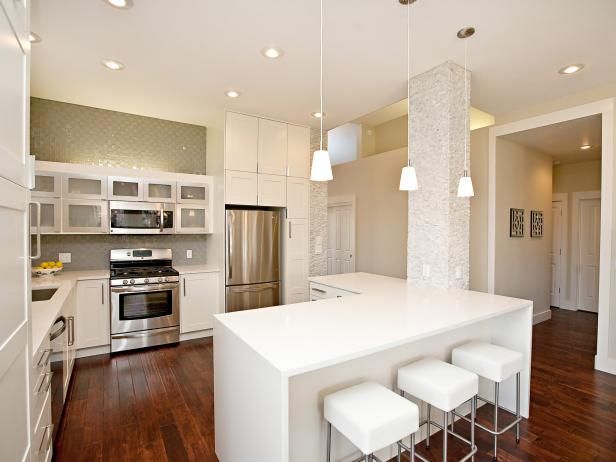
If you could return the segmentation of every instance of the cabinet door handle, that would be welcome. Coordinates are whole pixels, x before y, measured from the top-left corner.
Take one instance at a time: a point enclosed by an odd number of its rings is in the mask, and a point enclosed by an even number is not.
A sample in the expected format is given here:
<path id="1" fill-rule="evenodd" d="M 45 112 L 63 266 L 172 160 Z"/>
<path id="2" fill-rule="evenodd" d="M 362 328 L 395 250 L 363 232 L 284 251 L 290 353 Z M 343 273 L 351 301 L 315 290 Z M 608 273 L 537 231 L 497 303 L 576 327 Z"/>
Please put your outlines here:
<path id="1" fill-rule="evenodd" d="M 30 202 L 30 205 L 34 205 L 37 209 L 36 218 L 36 248 L 37 250 L 35 255 L 30 255 L 30 259 L 35 260 L 41 258 L 41 206 L 40 202 Z M 30 226 L 31 229 L 31 223 Z"/>
<path id="2" fill-rule="evenodd" d="M 105 284 L 103 283 L 101 283 L 101 305 L 104 305 L 105 302 L 104 295 Z"/>
<path id="3" fill-rule="evenodd" d="M 36 394 L 45 393 L 50 389 L 51 384 L 52 380 L 51 380 L 54 373 L 50 371 L 50 372 L 45 373 L 38 387 L 35 391 Z"/>
<path id="4" fill-rule="evenodd" d="M 318 288 L 314 288 L 313 286 L 312 290 L 316 292 L 323 293 L 323 294 L 327 293 L 326 291 Z"/>
<path id="5" fill-rule="evenodd" d="M 187 279 L 183 278 L 183 293 L 185 297 L 186 295 L 186 280 Z"/>
<path id="6" fill-rule="evenodd" d="M 69 327 L 69 333 L 68 338 L 69 336 L 68 342 L 68 346 L 73 346 L 75 341 L 74 328 L 74 318 L 75 317 L 71 316 L 67 318 L 67 319 Z"/>
<path id="7" fill-rule="evenodd" d="M 44 452 L 45 453 L 47 453 L 51 445 L 53 432 L 53 424 L 51 424 L 44 427 L 45 430 L 39 448 L 39 453 L 43 453 L 43 447 L 45 447 Z"/>
<path id="8" fill-rule="evenodd" d="M 41 355 L 37 364 L 38 367 L 45 367 L 49 364 L 51 355 L 52 349 L 45 349 Z M 44 361 L 43 358 L 47 358 Z"/>

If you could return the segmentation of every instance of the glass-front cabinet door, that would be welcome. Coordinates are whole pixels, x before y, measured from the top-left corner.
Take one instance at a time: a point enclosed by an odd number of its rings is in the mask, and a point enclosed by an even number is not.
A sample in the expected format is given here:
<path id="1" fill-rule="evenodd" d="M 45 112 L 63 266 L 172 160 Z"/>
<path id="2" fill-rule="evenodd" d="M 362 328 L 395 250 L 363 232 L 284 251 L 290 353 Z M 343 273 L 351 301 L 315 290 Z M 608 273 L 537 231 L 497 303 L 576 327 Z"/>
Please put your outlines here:
<path id="1" fill-rule="evenodd" d="M 40 222 L 40 228 L 38 231 L 42 234 L 52 234 L 61 232 L 61 203 L 60 199 L 43 197 L 36 197 L 32 196 L 32 202 L 40 204 L 41 209 Z M 32 206 L 30 210 L 30 225 L 32 235 L 37 233 L 37 210 L 36 206 Z"/>
<path id="2" fill-rule="evenodd" d="M 107 177 L 98 175 L 64 174 L 62 180 L 62 195 L 63 199 L 107 199 Z"/>
<path id="3" fill-rule="evenodd" d="M 178 204 L 176 207 L 176 233 L 191 234 L 202 234 L 211 233 L 208 210 L 208 208 L 204 206 L 192 205 L 186 205 Z"/>
<path id="4" fill-rule="evenodd" d="M 143 180 L 135 178 L 121 177 L 108 177 L 108 200 L 139 201 L 143 200 Z"/>
<path id="5" fill-rule="evenodd" d="M 176 203 L 176 182 L 171 181 L 169 182 L 153 180 L 144 180 L 143 191 L 144 189 L 144 200 L 148 202 L 155 202 Z"/>
<path id="6" fill-rule="evenodd" d="M 199 183 L 177 182 L 177 203 L 207 204 L 209 200 L 209 184 L 205 183 Z"/>
<path id="7" fill-rule="evenodd" d="M 108 202 L 104 201 L 90 200 L 63 199 L 62 203 L 63 207 L 62 214 L 62 231 L 65 233 L 108 233 Z"/>
<path id="8" fill-rule="evenodd" d="M 61 174 L 56 172 L 51 172 L 37 171 L 35 174 L 35 185 L 32 191 L 32 196 L 59 198 L 61 197 Z"/>

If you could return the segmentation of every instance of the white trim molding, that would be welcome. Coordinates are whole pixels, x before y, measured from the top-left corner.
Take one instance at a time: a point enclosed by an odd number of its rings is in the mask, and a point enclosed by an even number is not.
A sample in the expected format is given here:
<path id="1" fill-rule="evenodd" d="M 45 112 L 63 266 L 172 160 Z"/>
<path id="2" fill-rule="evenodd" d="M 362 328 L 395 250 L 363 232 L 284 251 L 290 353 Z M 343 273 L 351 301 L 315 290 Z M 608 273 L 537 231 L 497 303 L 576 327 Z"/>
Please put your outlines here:
<path id="1" fill-rule="evenodd" d="M 535 325 L 546 321 L 551 320 L 551 310 L 549 309 L 542 312 L 533 314 L 533 325 Z"/>
<path id="2" fill-rule="evenodd" d="M 573 287 L 570 278 L 568 278 L 569 272 L 569 261 L 568 257 L 569 253 L 569 235 L 568 231 L 569 227 L 569 206 L 568 193 L 553 193 L 552 198 L 552 202 L 561 202 L 562 215 L 561 224 L 562 222 L 561 236 L 561 247 L 562 251 L 561 256 L 561 263 L 560 286 L 561 289 L 560 304 L 559 308 L 570 310 L 577 310 L 572 301 L 572 289 Z"/>
<path id="3" fill-rule="evenodd" d="M 357 224 L 356 201 L 356 194 L 349 194 L 351 195 L 328 196 L 328 206 L 327 204 L 328 214 L 327 219 L 328 221 L 327 230 L 329 234 L 329 208 L 334 207 L 350 205 L 352 212 L 351 248 L 351 272 L 356 272 L 356 240 Z M 329 249 L 325 249 L 326 254 Z"/>
<path id="4" fill-rule="evenodd" d="M 597 345 L 597 357 L 616 361 L 616 322 L 609 320 L 616 316 L 616 303 L 612 303 L 611 296 L 612 273 L 614 272 L 611 261 L 612 253 L 612 240 L 616 238 L 612 233 L 614 208 L 614 161 L 616 145 L 615 136 L 615 118 L 616 98 L 609 98 L 493 127 L 489 131 L 489 173 L 488 230 L 488 291 L 494 294 L 496 243 L 495 229 L 496 201 L 496 138 L 501 136 L 589 116 L 600 114 L 602 118 L 601 209 L 601 224 L 599 302 Z M 603 366 L 609 363 L 606 359 L 596 360 L 595 367 L 604 371 Z M 614 358 L 610 358 L 610 324 L 614 324 L 612 328 L 612 349 Z"/>

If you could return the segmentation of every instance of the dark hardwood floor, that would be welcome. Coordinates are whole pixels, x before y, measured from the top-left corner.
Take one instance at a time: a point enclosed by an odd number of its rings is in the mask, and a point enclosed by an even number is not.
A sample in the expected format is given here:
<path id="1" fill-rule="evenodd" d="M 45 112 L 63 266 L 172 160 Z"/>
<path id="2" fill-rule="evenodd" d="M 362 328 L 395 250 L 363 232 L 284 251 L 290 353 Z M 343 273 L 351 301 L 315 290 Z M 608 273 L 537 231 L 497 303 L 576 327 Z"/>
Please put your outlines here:
<path id="1" fill-rule="evenodd" d="M 57 462 L 98 461 L 216 461 L 214 447 L 212 341 L 208 339 L 186 342 L 174 347 L 164 347 L 111 356 L 105 356 L 78 359 L 55 451 Z M 534 328 L 533 344 L 531 418 L 522 424 L 522 440 L 517 446 L 512 432 L 500 438 L 499 461 L 616 461 L 616 377 L 592 370 L 596 345 L 597 315 L 554 309 L 551 321 L 540 324 Z M 480 430 L 477 434 L 479 451 L 475 461 L 492 461 L 491 439 Z M 441 435 L 434 435 L 429 453 L 421 442 L 418 451 L 440 461 Z M 450 458 L 460 457 L 468 449 L 450 439 Z M 491 411 L 485 405 L 479 412 L 480 419 L 491 419 Z M 468 434 L 462 422 L 455 427 L 461 434 Z"/>

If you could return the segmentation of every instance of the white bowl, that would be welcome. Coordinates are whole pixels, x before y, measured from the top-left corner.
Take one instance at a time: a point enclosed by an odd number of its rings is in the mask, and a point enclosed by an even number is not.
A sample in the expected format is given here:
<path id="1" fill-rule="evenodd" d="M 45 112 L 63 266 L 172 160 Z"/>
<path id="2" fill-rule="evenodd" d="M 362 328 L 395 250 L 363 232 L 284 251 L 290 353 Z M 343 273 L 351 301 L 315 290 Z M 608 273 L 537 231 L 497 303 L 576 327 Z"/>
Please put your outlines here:
<path id="1" fill-rule="evenodd" d="M 49 268 L 45 269 L 38 267 L 36 267 L 31 269 L 32 275 L 35 276 L 47 276 L 56 274 L 60 272 L 64 268 Z"/>

